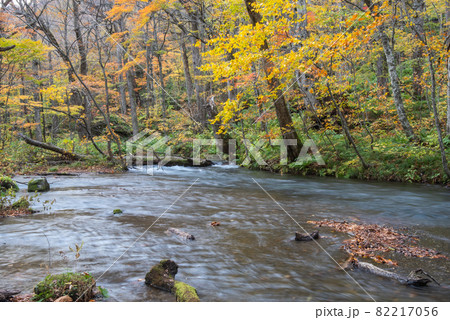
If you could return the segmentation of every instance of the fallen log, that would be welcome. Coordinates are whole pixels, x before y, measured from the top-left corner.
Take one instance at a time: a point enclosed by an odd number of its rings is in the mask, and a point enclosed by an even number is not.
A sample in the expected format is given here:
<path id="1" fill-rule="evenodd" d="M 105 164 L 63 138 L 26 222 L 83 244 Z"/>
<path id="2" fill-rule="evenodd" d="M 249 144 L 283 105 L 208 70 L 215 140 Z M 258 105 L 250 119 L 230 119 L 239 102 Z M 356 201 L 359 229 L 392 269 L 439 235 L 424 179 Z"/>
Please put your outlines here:
<path id="1" fill-rule="evenodd" d="M 166 232 L 166 234 L 174 234 L 186 240 L 195 240 L 195 236 L 188 233 L 187 233 L 175 228 L 169 228 Z"/>
<path id="2" fill-rule="evenodd" d="M 200 302 L 197 292 L 195 288 L 183 282 L 177 281 L 175 280 L 175 276 L 178 270 L 178 265 L 174 261 L 170 260 L 161 260 L 160 263 L 152 267 L 150 271 L 146 274 L 145 279 L 145 284 L 154 287 L 158 289 L 170 292 L 176 295 L 176 302 Z"/>
<path id="3" fill-rule="evenodd" d="M 28 144 L 34 146 L 60 154 L 69 159 L 76 160 L 83 160 L 87 158 L 87 156 L 73 153 L 53 145 L 35 140 L 32 139 L 26 136 L 21 133 L 18 133 L 18 136 L 22 139 Z"/>
<path id="4" fill-rule="evenodd" d="M 15 48 L 17 46 L 15 45 L 10 45 L 12 46 L 0 47 L 0 52 L 3 52 L 11 50 Z"/>
<path id="5" fill-rule="evenodd" d="M 382 277 L 393 279 L 398 281 L 403 284 L 407 285 L 416 286 L 425 286 L 432 281 L 439 285 L 440 284 L 429 275 L 421 269 L 418 269 L 410 272 L 409 276 L 404 276 L 390 271 L 384 270 L 369 263 L 359 261 L 358 259 L 352 256 L 345 262 L 344 267 L 345 270 L 359 270 Z"/>
<path id="6" fill-rule="evenodd" d="M 10 301 L 12 297 L 20 293 L 22 291 L 14 291 L 0 290 L 0 302 L 5 302 Z"/>
<path id="7" fill-rule="evenodd" d="M 315 231 L 309 234 L 304 234 L 296 232 L 295 235 L 295 240 L 298 241 L 310 241 L 315 240 L 320 238 L 318 229 Z"/>

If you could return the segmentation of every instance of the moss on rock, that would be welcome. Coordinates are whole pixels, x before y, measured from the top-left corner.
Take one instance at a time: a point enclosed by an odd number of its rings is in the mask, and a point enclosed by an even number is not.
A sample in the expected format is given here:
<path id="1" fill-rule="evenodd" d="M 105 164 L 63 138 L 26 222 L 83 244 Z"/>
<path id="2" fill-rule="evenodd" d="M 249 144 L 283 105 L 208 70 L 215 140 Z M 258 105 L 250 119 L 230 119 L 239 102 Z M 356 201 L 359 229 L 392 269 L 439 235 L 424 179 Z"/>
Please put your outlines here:
<path id="1" fill-rule="evenodd" d="M 72 273 L 68 273 L 53 275 L 49 275 L 42 281 L 38 283 L 34 289 L 35 295 L 33 298 L 34 301 L 54 301 L 63 296 L 69 296 L 75 301 L 80 301 L 84 302 L 92 300 L 98 291 L 96 287 L 94 278 L 89 273 Z"/>
<path id="2" fill-rule="evenodd" d="M 146 275 L 145 279 L 145 283 L 150 286 L 173 293 L 176 297 L 176 302 L 196 302 L 200 301 L 197 292 L 195 288 L 183 282 L 175 281 L 175 276 L 178 270 L 178 265 L 174 261 L 170 260 L 161 260 L 160 263 L 152 267 L 150 271 Z"/>
<path id="3" fill-rule="evenodd" d="M 28 192 L 45 192 L 50 190 L 50 186 L 46 178 L 40 178 L 36 179 L 33 179 L 28 182 Z"/>
<path id="4" fill-rule="evenodd" d="M 176 280 L 172 291 L 175 294 L 177 303 L 178 302 L 199 302 L 200 300 L 198 296 L 197 292 L 195 288 L 183 282 L 177 281 Z"/>
<path id="5" fill-rule="evenodd" d="M 146 274 L 145 279 L 146 284 L 165 291 L 172 292 L 175 282 L 174 278 L 178 270 L 178 265 L 171 260 L 161 260 L 160 263 L 152 267 L 150 271 Z"/>
<path id="6" fill-rule="evenodd" d="M 11 179 L 10 177 L 6 176 L 1 176 L 0 174 L 0 192 L 5 191 L 11 189 L 16 192 L 19 191 L 19 187 L 18 187 L 16 182 Z"/>

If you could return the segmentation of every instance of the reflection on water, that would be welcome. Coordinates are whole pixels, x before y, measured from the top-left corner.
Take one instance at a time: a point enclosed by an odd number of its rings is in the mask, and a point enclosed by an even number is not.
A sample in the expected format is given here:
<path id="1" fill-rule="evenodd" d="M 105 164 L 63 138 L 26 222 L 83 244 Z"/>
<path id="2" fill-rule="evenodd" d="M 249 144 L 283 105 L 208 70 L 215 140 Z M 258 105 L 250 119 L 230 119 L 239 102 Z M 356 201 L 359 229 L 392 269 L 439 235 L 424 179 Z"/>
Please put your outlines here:
<path id="1" fill-rule="evenodd" d="M 77 177 L 48 177 L 52 190 L 42 195 L 41 200 L 57 199 L 50 213 L 37 213 L 32 216 L 0 219 L 0 288 L 16 288 L 27 292 L 50 271 L 55 273 L 69 270 L 88 271 L 99 277 L 163 212 L 167 211 L 119 261 L 97 282 L 108 289 L 111 301 L 174 301 L 173 295 L 145 287 L 142 280 L 150 267 L 165 258 L 173 259 L 180 265 L 178 279 L 196 287 L 202 301 L 369 301 L 369 297 L 315 244 L 292 241 L 299 228 L 251 179 L 256 179 L 300 224 L 310 230 L 314 227 L 307 224 L 307 220 L 322 219 L 351 220 L 408 227 L 409 232 L 420 236 L 422 244 L 439 250 L 449 256 L 450 192 L 442 187 L 358 182 L 329 179 L 280 176 L 262 172 L 253 172 L 229 166 L 208 168 L 194 168 L 172 167 L 154 171 L 153 177 L 139 170 L 117 175 L 84 175 Z M 397 271 L 406 274 L 413 269 L 422 268 L 441 282 L 442 286 L 417 289 L 402 286 L 393 281 L 355 272 L 350 273 L 377 301 L 444 301 L 450 297 L 449 268 L 448 261 L 396 257 L 401 263 Z M 343 262 L 347 255 L 339 248 L 346 236 L 323 228 L 320 243 L 336 261 Z M 196 240 L 187 242 L 163 233 L 170 227 L 176 227 L 196 236 Z M 80 260 L 75 263 L 67 247 L 84 242 Z M 197 183 L 177 202 L 173 203 L 198 177 Z M 121 208 L 125 213 L 118 215 L 111 214 L 114 208 Z M 219 228 L 210 226 L 211 221 L 221 221 Z M 30 177 L 16 177 L 20 181 L 27 181 Z M 48 249 L 47 237 L 50 244 L 50 262 Z"/>

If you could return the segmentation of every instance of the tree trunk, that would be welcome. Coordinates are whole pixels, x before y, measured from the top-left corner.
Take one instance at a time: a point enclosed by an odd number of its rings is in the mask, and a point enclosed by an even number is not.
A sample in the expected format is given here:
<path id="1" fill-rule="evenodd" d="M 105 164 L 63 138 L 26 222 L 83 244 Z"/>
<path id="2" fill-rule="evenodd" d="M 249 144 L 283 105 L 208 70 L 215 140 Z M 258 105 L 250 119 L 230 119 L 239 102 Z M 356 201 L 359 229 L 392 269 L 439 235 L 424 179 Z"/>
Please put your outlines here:
<path id="1" fill-rule="evenodd" d="M 156 57 L 158 62 L 158 66 L 159 86 L 161 91 L 160 94 L 161 101 L 162 117 L 165 118 L 166 116 L 166 111 L 167 107 L 166 102 L 166 92 L 164 82 L 164 75 L 163 71 L 162 60 L 161 51 L 164 45 L 164 43 L 162 43 L 160 47 L 158 37 L 158 22 L 155 18 L 154 24 L 153 35 L 154 45 L 156 50 L 152 53 L 154 53 Z"/>
<path id="2" fill-rule="evenodd" d="M 203 74 L 200 69 L 202 62 L 200 48 L 196 45 L 197 39 L 196 37 L 191 37 L 193 66 L 195 92 L 196 96 L 197 114 L 196 119 L 204 126 L 206 126 L 206 111 L 204 107 L 205 103 L 204 99 L 202 98 L 202 94 L 204 91 L 204 87 L 201 83 L 201 77 Z M 197 37 L 201 37 L 199 27 L 199 19 L 197 13 L 192 13 L 190 13 L 192 20 L 192 31 Z"/>
<path id="3" fill-rule="evenodd" d="M 154 87 L 153 72 L 153 55 L 154 57 L 153 50 L 154 44 L 150 42 L 149 27 L 149 23 L 147 23 L 146 26 L 145 38 L 146 44 L 146 85 L 147 93 L 146 100 L 147 98 L 146 105 L 146 119 L 150 119 L 150 109 L 153 115 L 155 104 Z"/>
<path id="4" fill-rule="evenodd" d="M 407 117 L 401 92 L 400 82 L 396 68 L 395 56 L 388 37 L 385 32 L 383 26 L 379 26 L 379 32 L 387 63 L 394 98 L 397 112 L 399 120 L 406 135 L 410 140 L 418 140 L 411 126 Z"/>
<path id="5" fill-rule="evenodd" d="M 378 28 L 380 38 L 385 55 L 393 93 L 394 99 L 399 120 L 405 133 L 407 137 L 411 140 L 417 141 L 418 139 L 413 130 L 410 124 L 405 111 L 403 99 L 401 94 L 401 90 L 399 77 L 396 68 L 396 61 L 393 48 L 392 47 L 389 39 L 385 31 L 385 27 L 382 23 Z M 363 0 L 366 6 L 373 10 L 373 5 L 372 0 Z M 373 11 L 376 16 L 378 16 L 379 12 Z"/>
<path id="6" fill-rule="evenodd" d="M 87 59 L 87 54 L 85 45 L 83 41 L 82 33 L 80 27 L 80 23 L 79 2 L 76 0 L 72 0 L 74 20 L 74 30 L 76 37 L 77 44 L 80 57 L 80 74 L 83 75 L 87 75 L 88 70 Z"/>
<path id="7" fill-rule="evenodd" d="M 118 79 L 118 88 L 120 99 L 120 113 L 126 115 L 127 111 L 126 88 L 125 81 L 123 74 L 123 72 L 119 72 Z M 118 68 L 120 71 L 123 67 L 123 60 L 124 52 L 122 46 L 119 44 L 117 44 L 116 49 L 116 56 Z"/>
<path id="8" fill-rule="evenodd" d="M 376 73 L 377 78 L 378 96 L 380 97 L 384 96 L 388 96 L 390 94 L 389 90 L 388 79 L 388 69 L 386 59 L 386 57 L 384 53 L 380 53 L 380 54 L 377 60 Z"/>
<path id="9" fill-rule="evenodd" d="M 181 35 L 180 42 L 181 52 L 183 64 L 185 79 L 186 86 L 186 90 L 188 105 L 191 114 L 193 114 L 192 105 L 192 97 L 194 93 L 194 89 L 192 77 L 190 71 L 189 59 L 188 57 L 186 45 L 184 41 L 184 39 L 186 35 L 183 32 Z"/>
<path id="10" fill-rule="evenodd" d="M 39 80 L 39 69 L 40 63 L 38 60 L 34 60 L 33 62 L 32 60 L 32 66 L 33 76 L 35 80 L 35 82 L 33 85 L 33 100 L 36 102 L 41 102 L 41 98 L 39 85 L 35 83 Z M 43 141 L 43 137 L 41 121 L 41 106 L 35 106 L 34 109 L 34 122 L 37 124 L 35 128 L 35 137 L 37 141 Z M 36 40 L 36 36 L 34 35 L 32 40 Z"/>
<path id="11" fill-rule="evenodd" d="M 69 159 L 76 160 L 82 160 L 86 158 L 86 156 L 72 153 L 72 152 L 63 149 L 58 147 L 51 144 L 44 143 L 36 140 L 31 139 L 21 133 L 18 133 L 18 136 L 24 140 L 27 144 L 31 145 L 60 154 L 64 156 Z"/>
<path id="12" fill-rule="evenodd" d="M 413 94 L 417 100 L 422 100 L 423 94 L 422 87 L 423 67 L 422 69 L 423 48 L 420 44 L 414 48 L 412 59 L 413 57 Z M 416 28 L 420 34 L 424 34 L 424 22 L 423 15 L 425 11 L 425 4 L 424 0 L 414 0 L 412 4 L 412 9 L 414 13 L 412 17 L 413 23 L 415 24 Z"/>
<path id="13" fill-rule="evenodd" d="M 130 106 L 130 110 L 132 121 L 132 123 L 133 135 L 137 135 L 139 132 L 137 113 L 136 93 L 134 89 L 133 78 L 133 74 L 131 68 L 126 72 L 126 74 L 127 84 L 129 96 Z"/>
<path id="14" fill-rule="evenodd" d="M 275 93 L 274 103 L 277 117 L 283 138 L 286 140 L 293 140 L 297 141 L 297 145 L 292 145 L 286 142 L 288 160 L 292 162 L 296 160 L 302 147 L 302 145 L 299 139 L 296 131 L 293 125 L 292 119 L 287 106 L 283 93 L 280 88 L 281 83 L 279 79 L 271 73 L 274 67 L 273 62 L 267 56 L 263 58 L 263 66 L 267 79 L 268 86 L 270 91 Z M 254 10 L 254 5 L 256 4 L 256 0 L 245 0 L 247 11 L 254 27 L 262 22 L 262 16 Z M 260 49 L 263 52 L 267 52 L 269 48 L 267 40 L 266 39 Z"/>

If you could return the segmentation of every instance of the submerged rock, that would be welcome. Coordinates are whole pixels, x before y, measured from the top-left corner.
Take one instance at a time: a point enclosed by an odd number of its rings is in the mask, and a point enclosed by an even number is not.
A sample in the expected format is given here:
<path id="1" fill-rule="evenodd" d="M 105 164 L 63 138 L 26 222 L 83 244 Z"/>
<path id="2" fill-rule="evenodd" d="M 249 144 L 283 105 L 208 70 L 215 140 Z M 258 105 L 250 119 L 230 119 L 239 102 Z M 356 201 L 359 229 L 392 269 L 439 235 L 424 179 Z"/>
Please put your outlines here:
<path id="1" fill-rule="evenodd" d="M 29 181 L 28 186 L 28 192 L 45 192 L 50 190 L 50 186 L 46 178 L 36 178 L 38 179 L 33 179 Z"/>
<path id="2" fill-rule="evenodd" d="M 295 240 L 298 241 L 312 241 L 313 239 L 315 240 L 320 238 L 319 233 L 319 231 L 315 231 L 309 234 L 304 234 L 296 232 L 295 235 Z"/>

